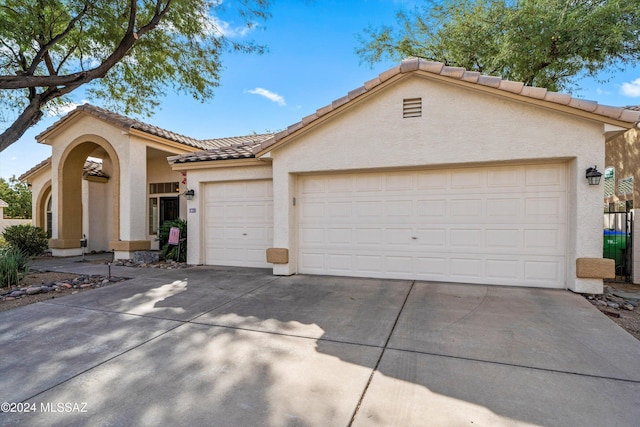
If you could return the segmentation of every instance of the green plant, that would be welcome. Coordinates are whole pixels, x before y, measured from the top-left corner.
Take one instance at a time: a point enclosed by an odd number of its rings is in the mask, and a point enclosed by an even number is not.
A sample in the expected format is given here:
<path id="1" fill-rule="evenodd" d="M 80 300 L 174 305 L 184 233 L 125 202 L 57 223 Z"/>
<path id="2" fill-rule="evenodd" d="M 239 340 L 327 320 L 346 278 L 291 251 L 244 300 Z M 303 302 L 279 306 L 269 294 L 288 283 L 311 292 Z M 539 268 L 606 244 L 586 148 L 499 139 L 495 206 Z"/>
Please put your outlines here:
<path id="1" fill-rule="evenodd" d="M 25 274 L 29 269 L 30 257 L 22 251 L 14 247 L 4 249 L 0 249 L 0 287 L 9 287 L 18 286 Z"/>
<path id="2" fill-rule="evenodd" d="M 184 220 L 179 218 L 171 221 L 166 221 L 159 227 L 158 236 L 161 242 L 166 242 L 162 248 L 161 255 L 162 259 L 172 259 L 181 262 L 186 262 L 187 248 L 187 222 Z M 179 239 L 179 245 L 173 245 L 168 243 L 171 228 L 176 227 L 180 230 Z"/>
<path id="3" fill-rule="evenodd" d="M 48 247 L 48 241 L 46 233 L 42 228 L 27 224 L 8 226 L 3 233 L 3 237 L 10 246 L 19 250 L 30 256 L 34 256 L 39 255 L 45 251 Z"/>

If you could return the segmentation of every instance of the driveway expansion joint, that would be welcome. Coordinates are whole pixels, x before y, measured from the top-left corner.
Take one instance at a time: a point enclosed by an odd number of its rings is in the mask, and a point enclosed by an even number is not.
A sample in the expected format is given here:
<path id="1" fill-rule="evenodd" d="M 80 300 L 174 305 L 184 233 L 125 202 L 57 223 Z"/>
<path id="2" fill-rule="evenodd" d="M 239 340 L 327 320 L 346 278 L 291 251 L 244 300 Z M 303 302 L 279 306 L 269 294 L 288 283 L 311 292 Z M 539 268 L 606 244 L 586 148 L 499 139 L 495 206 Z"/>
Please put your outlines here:
<path id="1" fill-rule="evenodd" d="M 411 293 L 414 288 L 416 281 L 412 281 L 404 300 L 397 314 L 394 322 L 381 351 L 377 361 L 369 376 L 368 380 L 358 401 L 355 408 L 349 423 L 347 427 L 351 427 L 355 421 L 365 396 L 370 386 L 376 371 L 378 371 L 379 367 L 388 345 L 397 325 Z"/>

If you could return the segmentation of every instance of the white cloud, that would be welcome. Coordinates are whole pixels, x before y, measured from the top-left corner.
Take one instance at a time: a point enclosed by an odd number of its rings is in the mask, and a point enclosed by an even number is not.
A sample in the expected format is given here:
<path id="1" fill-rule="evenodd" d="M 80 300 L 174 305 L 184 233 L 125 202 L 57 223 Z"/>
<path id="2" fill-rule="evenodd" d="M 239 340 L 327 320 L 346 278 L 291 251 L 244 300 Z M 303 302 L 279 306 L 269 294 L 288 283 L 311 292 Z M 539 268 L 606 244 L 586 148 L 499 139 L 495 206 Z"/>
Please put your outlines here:
<path id="1" fill-rule="evenodd" d="M 89 102 L 86 100 L 82 100 L 79 104 L 74 102 L 66 102 L 60 105 L 55 104 L 48 107 L 46 112 L 47 116 L 52 117 L 61 117 L 71 112 L 79 106 Z"/>
<path id="2" fill-rule="evenodd" d="M 610 95 L 613 94 L 609 91 L 599 88 L 597 88 L 596 91 L 597 94 L 600 95 Z"/>
<path id="3" fill-rule="evenodd" d="M 629 82 L 623 83 L 621 87 L 621 93 L 626 96 L 631 97 L 640 97 L 640 78 L 638 78 L 631 82 Z"/>
<path id="4" fill-rule="evenodd" d="M 242 37 L 246 35 L 254 29 L 256 25 L 250 24 L 251 25 L 237 26 L 233 27 L 230 23 L 219 18 L 214 16 L 210 16 L 204 24 L 210 34 L 218 34 L 222 36 L 230 38 L 237 37 Z"/>
<path id="5" fill-rule="evenodd" d="M 266 89 L 260 88 L 255 89 L 246 91 L 247 93 L 259 95 L 264 97 L 276 103 L 281 106 L 285 106 L 286 103 L 283 97 L 277 94 Z"/>

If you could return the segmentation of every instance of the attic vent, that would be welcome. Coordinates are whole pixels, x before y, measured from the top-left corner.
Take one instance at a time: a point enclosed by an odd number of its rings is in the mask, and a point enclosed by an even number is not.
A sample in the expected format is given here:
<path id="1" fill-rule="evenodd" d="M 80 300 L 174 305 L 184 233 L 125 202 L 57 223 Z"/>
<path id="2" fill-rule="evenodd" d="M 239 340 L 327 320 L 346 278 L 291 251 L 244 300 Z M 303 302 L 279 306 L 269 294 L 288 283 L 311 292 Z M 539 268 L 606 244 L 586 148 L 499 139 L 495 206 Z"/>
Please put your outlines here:
<path id="1" fill-rule="evenodd" d="M 422 117 L 422 98 L 408 98 L 403 100 L 403 118 Z"/>

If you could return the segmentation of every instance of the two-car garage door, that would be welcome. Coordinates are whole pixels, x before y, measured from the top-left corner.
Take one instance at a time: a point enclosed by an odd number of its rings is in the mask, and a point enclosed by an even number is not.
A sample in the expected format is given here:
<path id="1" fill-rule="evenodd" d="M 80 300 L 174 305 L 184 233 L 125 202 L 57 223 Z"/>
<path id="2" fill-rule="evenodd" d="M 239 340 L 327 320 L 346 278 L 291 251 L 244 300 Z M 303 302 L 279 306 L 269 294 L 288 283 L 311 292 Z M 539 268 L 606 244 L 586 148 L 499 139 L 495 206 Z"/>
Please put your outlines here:
<path id="1" fill-rule="evenodd" d="M 428 280 L 564 288 L 567 227 L 567 176 L 565 163 L 540 165 L 447 169 L 437 170 L 301 176 L 298 183 L 299 208 L 298 213 L 299 236 L 298 269 L 300 273 Z"/>

